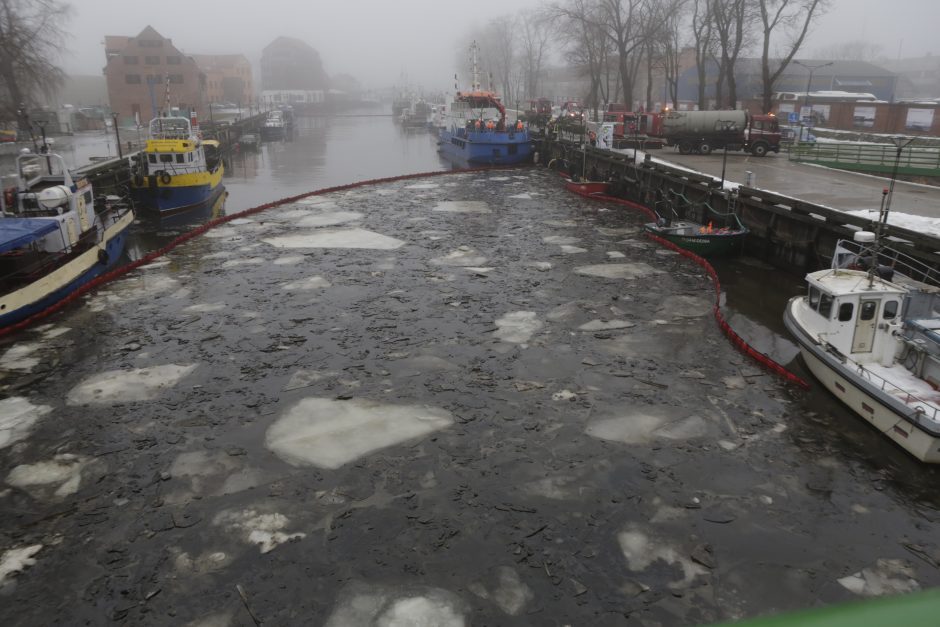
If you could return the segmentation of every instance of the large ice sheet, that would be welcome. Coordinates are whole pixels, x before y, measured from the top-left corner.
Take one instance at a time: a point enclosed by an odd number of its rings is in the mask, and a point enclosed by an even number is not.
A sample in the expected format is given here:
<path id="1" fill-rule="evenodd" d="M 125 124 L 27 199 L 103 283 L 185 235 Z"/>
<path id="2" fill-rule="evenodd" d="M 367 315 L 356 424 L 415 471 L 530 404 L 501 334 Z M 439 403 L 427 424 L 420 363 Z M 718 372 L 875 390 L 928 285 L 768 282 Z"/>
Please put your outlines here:
<path id="1" fill-rule="evenodd" d="M 420 405 L 391 405 L 360 399 L 341 401 L 326 398 L 312 397 L 300 401 L 289 409 L 266 432 L 266 446 L 286 462 L 296 466 L 311 465 L 332 470 L 375 451 L 417 438 L 450 426 L 454 422 L 450 412 L 436 407 Z"/>

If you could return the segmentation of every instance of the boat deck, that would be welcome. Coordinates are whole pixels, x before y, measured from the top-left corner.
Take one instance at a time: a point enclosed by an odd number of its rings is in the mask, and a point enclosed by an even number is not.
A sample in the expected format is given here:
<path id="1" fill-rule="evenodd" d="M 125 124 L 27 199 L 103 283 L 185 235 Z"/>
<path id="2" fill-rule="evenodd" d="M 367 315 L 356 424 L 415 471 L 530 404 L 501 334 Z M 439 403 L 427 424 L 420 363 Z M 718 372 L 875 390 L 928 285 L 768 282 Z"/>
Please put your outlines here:
<path id="1" fill-rule="evenodd" d="M 874 383 L 879 383 L 878 378 L 884 383 L 881 388 L 885 393 L 889 394 L 904 403 L 913 410 L 921 409 L 924 413 L 923 419 L 927 426 L 940 431 L 940 391 L 925 381 L 916 376 L 899 363 L 888 367 L 876 363 L 864 364 L 864 371 L 875 376 L 869 378 Z"/>

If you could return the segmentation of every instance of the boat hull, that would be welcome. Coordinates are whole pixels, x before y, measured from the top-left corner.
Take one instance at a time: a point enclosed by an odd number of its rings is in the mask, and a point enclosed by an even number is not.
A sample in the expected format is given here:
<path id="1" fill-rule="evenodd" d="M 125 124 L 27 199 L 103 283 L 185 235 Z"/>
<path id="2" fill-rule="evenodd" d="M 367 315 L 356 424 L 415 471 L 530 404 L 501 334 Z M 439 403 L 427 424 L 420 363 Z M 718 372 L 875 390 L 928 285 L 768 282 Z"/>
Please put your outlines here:
<path id="1" fill-rule="evenodd" d="M 157 176 L 152 176 L 149 186 L 134 188 L 135 199 L 148 209 L 155 210 L 162 216 L 170 215 L 195 209 L 214 201 L 224 188 L 221 184 L 225 166 L 219 164 L 218 168 L 211 172 L 173 176 L 168 183 L 164 183 Z"/>
<path id="2" fill-rule="evenodd" d="M 655 224 L 651 223 L 644 225 L 644 229 L 648 232 L 664 239 L 684 249 L 704 257 L 732 256 L 741 253 L 744 239 L 748 232 L 747 230 L 733 231 L 726 233 L 696 234 L 677 234 Z"/>
<path id="3" fill-rule="evenodd" d="M 523 163 L 532 159 L 532 147 L 526 132 L 474 132 L 461 136 L 446 130 L 440 133 L 440 152 L 446 157 L 459 162 L 471 165 L 509 165 Z"/>
<path id="4" fill-rule="evenodd" d="M 15 324 L 57 303 L 116 265 L 124 250 L 127 232 L 134 219 L 133 212 L 128 211 L 123 217 L 105 230 L 101 243 L 91 248 L 59 268 L 28 285 L 0 298 L 0 309 L 4 312 L 0 317 L 0 328 Z M 101 255 L 102 249 L 107 254 Z"/>
<path id="5" fill-rule="evenodd" d="M 789 301 L 784 318 L 785 325 L 798 343 L 803 360 L 814 377 L 832 394 L 859 416 L 920 461 L 927 463 L 940 463 L 940 433 L 931 433 L 913 422 L 904 414 L 899 412 L 904 406 L 852 370 L 845 368 L 840 360 L 807 335 L 799 324 L 792 310 L 803 297 L 799 296 Z"/>

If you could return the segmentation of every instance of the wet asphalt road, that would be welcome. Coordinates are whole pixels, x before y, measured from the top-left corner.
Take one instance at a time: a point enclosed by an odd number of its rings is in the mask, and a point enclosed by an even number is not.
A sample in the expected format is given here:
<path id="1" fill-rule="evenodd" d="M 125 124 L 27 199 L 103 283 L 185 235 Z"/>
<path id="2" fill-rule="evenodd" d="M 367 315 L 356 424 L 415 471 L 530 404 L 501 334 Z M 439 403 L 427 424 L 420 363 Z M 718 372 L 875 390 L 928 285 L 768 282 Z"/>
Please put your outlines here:
<path id="1" fill-rule="evenodd" d="M 824 395 L 790 390 L 745 360 L 724 340 L 710 315 L 712 286 L 698 267 L 643 240 L 637 215 L 565 195 L 556 175 L 534 169 L 406 181 L 310 199 L 216 229 L 1 347 L 4 428 L 0 433 L 2 624 L 269 625 L 691 625 L 933 586 L 940 582 L 936 473 L 909 460 Z M 758 304 L 728 298 L 732 324 L 759 327 L 750 313 L 786 297 L 766 287 L 766 269 L 751 259 L 718 267 L 732 294 L 759 293 Z M 787 348 L 772 332 L 767 345 Z"/>

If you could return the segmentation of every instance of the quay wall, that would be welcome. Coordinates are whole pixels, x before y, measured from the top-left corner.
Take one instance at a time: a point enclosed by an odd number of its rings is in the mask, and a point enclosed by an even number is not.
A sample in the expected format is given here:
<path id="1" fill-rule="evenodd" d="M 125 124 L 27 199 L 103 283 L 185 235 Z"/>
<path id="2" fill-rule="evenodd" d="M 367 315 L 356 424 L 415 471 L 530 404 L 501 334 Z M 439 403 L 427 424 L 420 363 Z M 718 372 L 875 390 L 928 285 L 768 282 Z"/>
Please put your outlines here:
<path id="1" fill-rule="evenodd" d="M 669 199 L 674 199 L 672 206 L 680 217 L 706 224 L 713 218 L 706 206 L 718 213 L 733 213 L 750 231 L 745 243 L 745 252 L 786 271 L 799 274 L 829 266 L 838 239 L 851 239 L 856 230 L 875 230 L 872 220 L 765 190 L 740 185 L 736 193 L 720 189 L 720 181 L 711 176 L 657 162 L 641 152 L 639 162 L 634 164 L 633 155 L 587 147 L 582 151 L 577 142 L 547 139 L 539 140 L 536 148 L 538 163 L 563 171 L 595 173 L 612 182 L 611 194 L 651 207 L 669 210 Z M 884 232 L 892 241 L 892 246 L 940 271 L 940 238 L 888 224 Z"/>

